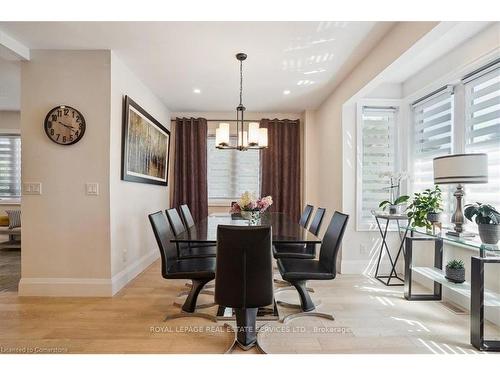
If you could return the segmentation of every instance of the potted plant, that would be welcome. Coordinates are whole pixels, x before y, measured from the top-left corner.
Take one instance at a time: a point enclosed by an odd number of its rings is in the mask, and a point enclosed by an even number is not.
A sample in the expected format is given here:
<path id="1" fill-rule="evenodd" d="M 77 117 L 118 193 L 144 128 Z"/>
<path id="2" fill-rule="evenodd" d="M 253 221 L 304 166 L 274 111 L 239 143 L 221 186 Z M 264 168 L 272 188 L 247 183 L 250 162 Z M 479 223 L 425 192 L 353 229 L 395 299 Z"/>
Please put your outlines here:
<path id="1" fill-rule="evenodd" d="M 389 206 L 389 214 L 399 214 L 401 205 L 407 202 L 410 196 L 404 195 L 400 195 L 401 180 L 402 182 L 407 176 L 406 172 L 392 173 L 394 172 L 385 172 L 379 175 L 382 178 L 388 177 L 390 185 L 383 190 L 389 190 L 389 199 L 384 201 L 380 202 L 379 206 L 383 211 Z"/>
<path id="2" fill-rule="evenodd" d="M 410 197 L 407 195 L 402 195 L 404 196 L 400 196 L 393 202 L 386 200 L 382 201 L 379 205 L 379 209 L 380 207 L 383 211 L 384 210 L 388 207 L 389 207 L 389 213 L 392 214 L 397 214 L 399 210 L 399 206 L 407 202 Z"/>
<path id="3" fill-rule="evenodd" d="M 465 280 L 465 271 L 464 262 L 461 260 L 452 260 L 447 263 L 445 271 L 445 275 L 446 279 L 455 283 L 463 283 Z"/>
<path id="4" fill-rule="evenodd" d="M 490 205 L 478 202 L 474 204 L 470 204 L 465 206 L 464 214 L 467 219 L 472 221 L 475 216 L 475 221 L 478 226 L 479 235 L 483 243 L 488 244 L 497 244 L 500 238 L 500 214 L 496 208 Z"/>
<path id="5" fill-rule="evenodd" d="M 273 203 L 271 195 L 269 196 L 258 198 L 252 194 L 246 191 L 237 202 L 233 204 L 231 209 L 231 213 L 237 213 L 241 214 L 242 218 L 248 220 L 251 225 L 259 224 L 258 223 L 261 213 L 265 212 Z"/>
<path id="6" fill-rule="evenodd" d="M 442 194 L 439 186 L 435 185 L 435 189 L 427 189 L 420 193 L 415 193 L 412 201 L 406 211 L 412 225 L 416 227 L 424 227 L 429 231 L 433 225 L 440 222 L 440 214 L 442 211 Z"/>

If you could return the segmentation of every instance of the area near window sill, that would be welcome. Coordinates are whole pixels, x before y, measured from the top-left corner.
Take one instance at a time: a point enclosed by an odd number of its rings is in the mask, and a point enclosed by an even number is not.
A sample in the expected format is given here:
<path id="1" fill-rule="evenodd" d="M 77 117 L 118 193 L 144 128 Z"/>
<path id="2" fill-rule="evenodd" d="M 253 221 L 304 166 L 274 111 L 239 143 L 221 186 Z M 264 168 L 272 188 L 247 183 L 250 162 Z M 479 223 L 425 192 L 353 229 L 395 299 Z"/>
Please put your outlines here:
<path id="1" fill-rule="evenodd" d="M 21 205 L 21 201 L 20 199 L 4 198 L 0 198 L 0 205 Z"/>

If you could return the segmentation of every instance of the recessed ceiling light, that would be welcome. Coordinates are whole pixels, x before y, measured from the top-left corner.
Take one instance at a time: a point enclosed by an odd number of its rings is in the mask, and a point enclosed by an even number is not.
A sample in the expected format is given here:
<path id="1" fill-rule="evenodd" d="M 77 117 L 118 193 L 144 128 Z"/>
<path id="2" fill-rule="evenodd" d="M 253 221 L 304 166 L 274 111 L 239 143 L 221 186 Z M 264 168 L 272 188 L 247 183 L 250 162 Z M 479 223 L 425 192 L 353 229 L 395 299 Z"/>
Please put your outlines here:
<path id="1" fill-rule="evenodd" d="M 288 95 L 292 92 L 289 90 L 284 90 L 283 93 L 284 95 Z"/>
<path id="2" fill-rule="evenodd" d="M 198 94 L 202 93 L 201 92 L 201 90 L 197 88 L 195 88 L 194 90 L 193 88 L 193 93 Z"/>

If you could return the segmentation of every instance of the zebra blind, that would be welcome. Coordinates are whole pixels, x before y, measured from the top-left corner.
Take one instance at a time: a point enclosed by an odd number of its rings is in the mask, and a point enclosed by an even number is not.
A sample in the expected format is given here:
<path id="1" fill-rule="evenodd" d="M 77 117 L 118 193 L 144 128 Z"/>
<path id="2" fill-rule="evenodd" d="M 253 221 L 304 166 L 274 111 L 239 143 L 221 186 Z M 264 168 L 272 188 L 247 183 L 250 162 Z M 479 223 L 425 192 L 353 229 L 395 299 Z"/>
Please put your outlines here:
<path id="1" fill-rule="evenodd" d="M 395 164 L 396 130 L 395 126 L 397 109 L 393 108 L 373 107 L 362 107 L 361 130 L 362 134 L 361 161 L 362 178 L 360 199 L 361 209 L 357 209 L 359 227 L 365 229 L 373 222 L 372 210 L 376 210 L 381 201 L 389 199 L 389 192 L 387 188 L 389 184 L 388 179 L 383 177 L 383 174 L 394 173 L 396 169 Z"/>
<path id="2" fill-rule="evenodd" d="M 15 198 L 21 196 L 21 140 L 20 135 L 0 135 L 0 197 Z"/>
<path id="3" fill-rule="evenodd" d="M 246 190 L 259 196 L 260 192 L 260 150 L 254 150 L 241 151 L 235 150 L 220 150 L 215 148 L 215 137 L 209 136 L 207 141 L 208 183 L 208 194 L 209 200 L 224 199 L 237 200 Z M 236 137 L 232 137 L 232 142 L 236 144 Z"/>
<path id="4" fill-rule="evenodd" d="M 465 149 L 467 153 L 488 153 L 488 184 L 468 185 L 465 187 L 466 193 L 465 199 L 467 203 L 479 202 L 491 204 L 500 210 L 500 67 L 469 80 L 465 84 Z"/>
<path id="5" fill-rule="evenodd" d="M 433 170 L 433 159 L 436 157 L 451 154 L 452 150 L 453 109 L 453 92 L 451 87 L 445 87 L 424 100 L 418 101 L 413 104 L 413 136 L 414 140 L 413 147 L 413 175 L 412 188 L 413 192 L 421 192 L 426 189 L 434 187 Z M 444 211 L 443 214 L 445 216 L 452 211 L 452 188 L 446 185 L 441 185 Z"/>

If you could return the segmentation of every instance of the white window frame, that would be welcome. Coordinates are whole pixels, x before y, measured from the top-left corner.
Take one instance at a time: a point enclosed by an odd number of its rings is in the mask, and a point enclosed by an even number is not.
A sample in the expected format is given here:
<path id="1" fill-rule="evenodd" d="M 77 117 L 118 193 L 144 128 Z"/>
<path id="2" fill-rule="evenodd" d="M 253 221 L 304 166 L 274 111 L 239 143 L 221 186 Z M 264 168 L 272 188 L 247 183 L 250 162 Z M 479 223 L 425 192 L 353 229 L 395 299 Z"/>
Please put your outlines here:
<path id="1" fill-rule="evenodd" d="M 462 80 L 465 76 L 489 64 L 493 61 L 497 59 L 500 52 L 499 48 L 479 58 L 471 63 L 461 66 L 436 80 L 431 84 L 406 97 L 402 101 L 402 108 L 410 109 L 409 115 L 403 125 L 408 134 L 405 140 L 408 144 L 407 151 L 407 169 L 412 176 L 413 174 L 413 127 L 411 108 L 412 103 L 441 87 L 449 85 L 453 86 L 454 94 L 454 105 L 452 135 L 452 153 L 465 153 L 466 131 L 465 87 Z M 408 192 L 413 193 L 413 185 L 410 181 L 408 185 Z M 468 230 L 477 232 L 477 226 L 470 226 Z M 452 223 L 444 223 L 448 226 Z"/>
<path id="2" fill-rule="evenodd" d="M 405 132 L 401 125 L 401 120 L 406 114 L 401 105 L 401 100 L 393 99 L 361 99 L 356 104 L 356 193 L 356 231 L 378 231 L 375 219 L 370 223 L 365 222 L 361 219 L 363 180 L 363 136 L 362 132 L 363 122 L 363 107 L 392 107 L 396 108 L 395 123 L 395 155 L 403 155 L 404 145 L 400 140 L 405 139 Z M 404 156 L 402 159 L 396 158 L 395 163 L 395 171 L 400 171 L 402 166 L 406 165 L 406 159 Z M 401 188 L 401 195 L 406 191 L 406 184 L 403 180 Z M 397 228 L 390 227 L 389 230 L 397 230 Z"/>

